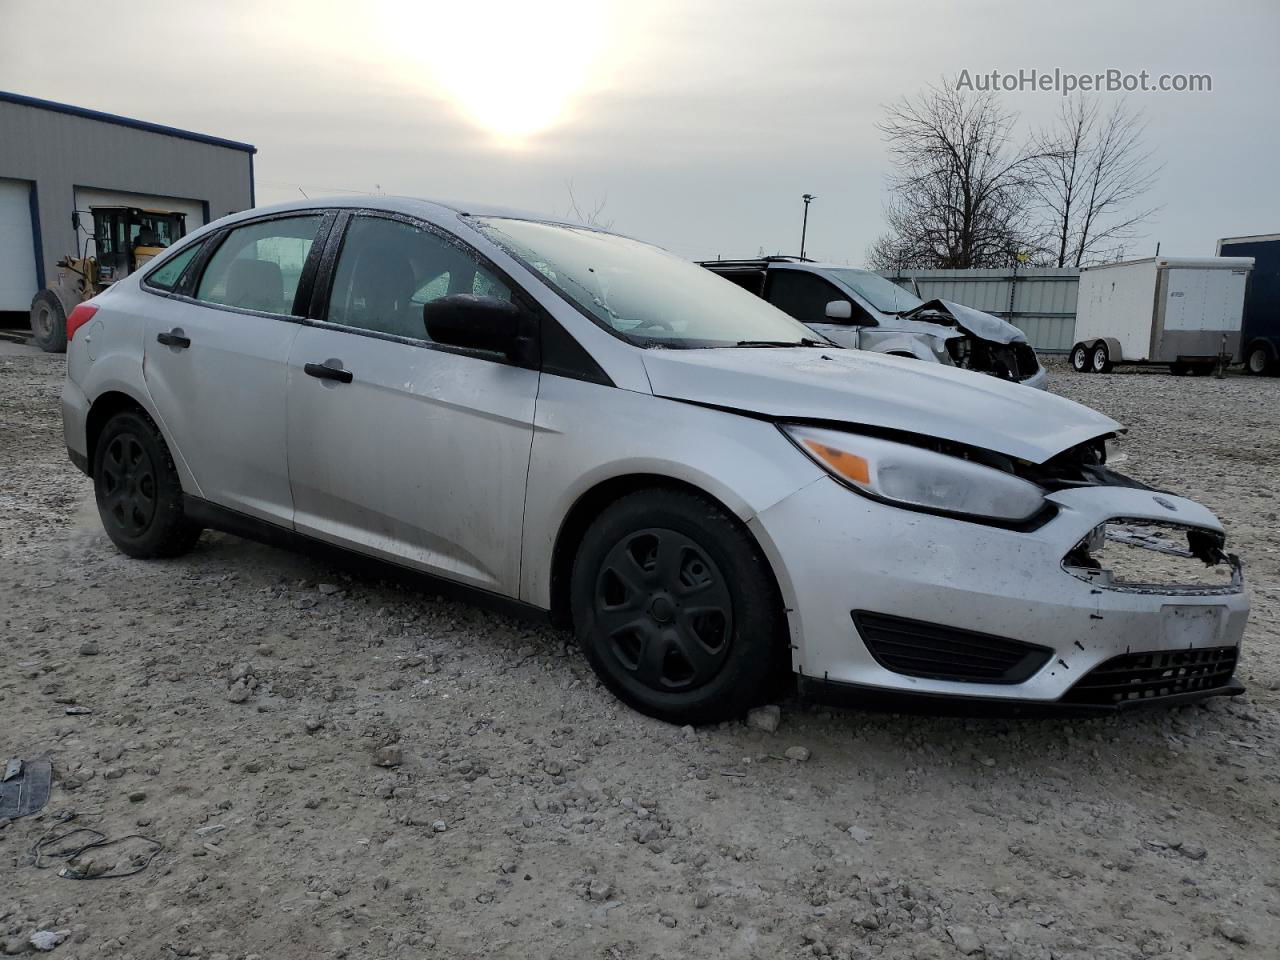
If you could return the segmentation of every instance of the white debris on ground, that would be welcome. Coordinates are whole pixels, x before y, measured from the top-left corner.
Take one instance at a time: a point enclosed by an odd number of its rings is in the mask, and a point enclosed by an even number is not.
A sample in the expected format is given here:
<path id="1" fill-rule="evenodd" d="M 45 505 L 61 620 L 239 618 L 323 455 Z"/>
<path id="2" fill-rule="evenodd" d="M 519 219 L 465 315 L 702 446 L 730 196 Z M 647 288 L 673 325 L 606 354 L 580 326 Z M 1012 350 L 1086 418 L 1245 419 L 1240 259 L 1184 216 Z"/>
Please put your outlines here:
<path id="1" fill-rule="evenodd" d="M 604 691 L 563 634 L 436 598 L 415 585 L 210 533 L 191 556 L 164 562 L 128 561 L 107 543 L 92 507 L 90 483 L 65 460 L 58 411 L 62 358 L 0 357 L 0 733 L 2 757 L 52 754 L 56 780 L 45 812 L 0 826 L 0 946 L 6 954 L 31 950 L 40 930 L 62 937 L 52 956 L 133 958 L 494 957 L 802 957 L 1071 960 L 1274 958 L 1280 948 L 1280 634 L 1280 505 L 1280 380 L 1071 375 L 1055 365 L 1051 386 L 1131 425 L 1129 473 L 1201 499 L 1228 523 L 1231 549 L 1243 555 L 1255 605 L 1239 674 L 1250 690 L 1242 699 L 1100 719 L 956 719 L 820 710 L 786 702 L 743 723 L 687 731 L 634 715 Z M 145 871 L 131 878 L 77 881 L 35 867 L 30 852 L 41 836 L 76 828 L 153 837 L 165 847 Z"/>

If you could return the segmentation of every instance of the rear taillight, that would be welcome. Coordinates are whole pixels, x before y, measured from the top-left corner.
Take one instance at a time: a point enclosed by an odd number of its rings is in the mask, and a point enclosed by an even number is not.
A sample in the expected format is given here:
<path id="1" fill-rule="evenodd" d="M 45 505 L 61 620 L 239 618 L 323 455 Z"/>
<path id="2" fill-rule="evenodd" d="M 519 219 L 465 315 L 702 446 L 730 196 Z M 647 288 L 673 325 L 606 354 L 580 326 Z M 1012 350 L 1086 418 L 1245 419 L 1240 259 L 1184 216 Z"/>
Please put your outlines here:
<path id="1" fill-rule="evenodd" d="M 91 320 L 98 311 L 98 307 L 87 304 L 79 304 L 71 313 L 66 322 L 66 340 L 71 341 L 77 331 Z"/>

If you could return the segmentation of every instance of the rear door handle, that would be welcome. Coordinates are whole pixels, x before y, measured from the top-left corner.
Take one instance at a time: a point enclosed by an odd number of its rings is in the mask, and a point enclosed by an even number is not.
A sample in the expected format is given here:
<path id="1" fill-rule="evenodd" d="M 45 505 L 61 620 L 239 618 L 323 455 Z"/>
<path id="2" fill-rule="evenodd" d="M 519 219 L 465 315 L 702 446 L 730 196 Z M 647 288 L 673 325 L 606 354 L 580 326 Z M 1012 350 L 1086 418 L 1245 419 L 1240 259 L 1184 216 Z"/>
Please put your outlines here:
<path id="1" fill-rule="evenodd" d="M 181 328 L 176 328 L 167 332 L 162 332 L 157 335 L 157 340 L 160 344 L 181 349 L 189 348 L 191 345 L 191 339 L 185 335 Z"/>
<path id="2" fill-rule="evenodd" d="M 326 379 L 344 383 L 352 383 L 354 373 L 335 365 L 341 361 L 328 361 L 324 363 L 308 363 L 304 364 L 304 370 L 307 375 L 321 379 Z"/>

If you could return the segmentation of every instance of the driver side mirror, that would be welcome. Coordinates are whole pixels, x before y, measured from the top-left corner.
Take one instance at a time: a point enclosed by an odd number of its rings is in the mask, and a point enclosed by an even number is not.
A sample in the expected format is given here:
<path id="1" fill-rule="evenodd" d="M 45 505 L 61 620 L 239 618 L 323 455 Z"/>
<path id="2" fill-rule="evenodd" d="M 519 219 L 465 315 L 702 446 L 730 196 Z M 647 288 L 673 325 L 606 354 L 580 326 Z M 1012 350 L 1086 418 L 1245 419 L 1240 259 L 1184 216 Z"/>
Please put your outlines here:
<path id="1" fill-rule="evenodd" d="M 852 319 L 852 304 L 846 300 L 834 300 L 827 303 L 825 309 L 825 318 L 838 321 L 848 321 Z"/>
<path id="2" fill-rule="evenodd" d="M 423 317 L 427 334 L 432 341 L 453 346 L 498 352 L 517 361 L 528 338 L 522 335 L 522 311 L 516 304 L 501 299 L 470 294 L 456 294 L 439 298 L 423 305 Z"/>

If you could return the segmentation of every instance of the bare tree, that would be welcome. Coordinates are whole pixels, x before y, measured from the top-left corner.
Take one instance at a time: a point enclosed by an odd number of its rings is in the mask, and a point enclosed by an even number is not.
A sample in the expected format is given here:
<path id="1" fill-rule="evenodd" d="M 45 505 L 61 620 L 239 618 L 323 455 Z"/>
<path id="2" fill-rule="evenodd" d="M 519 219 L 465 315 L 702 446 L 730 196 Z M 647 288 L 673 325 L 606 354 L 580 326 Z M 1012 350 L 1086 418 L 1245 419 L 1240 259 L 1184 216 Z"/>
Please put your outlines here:
<path id="1" fill-rule="evenodd" d="M 569 206 L 566 213 L 566 217 L 588 226 L 595 227 L 605 231 L 611 229 L 614 223 L 613 218 L 605 219 L 602 216 L 608 201 L 607 193 L 600 198 L 597 203 L 580 206 L 576 197 L 572 180 L 568 180 L 565 184 L 569 199 Z"/>
<path id="2" fill-rule="evenodd" d="M 1005 265 L 1021 251 L 1042 249 L 1040 232 L 1032 214 L 1036 148 L 1014 144 L 1012 133 L 1016 116 L 1001 109 L 993 93 L 973 94 L 960 90 L 954 82 L 943 82 L 915 98 L 905 98 L 887 108 L 886 118 L 877 126 L 886 139 L 896 171 L 890 179 L 891 199 L 886 208 L 889 231 L 868 250 L 868 258 L 877 268 L 922 267 L 966 268 Z"/>
<path id="3" fill-rule="evenodd" d="M 1037 136 L 1035 189 L 1047 217 L 1053 261 L 1058 266 L 1081 266 L 1117 258 L 1138 230 L 1159 208 L 1132 208 L 1151 188 L 1159 171 L 1143 141 L 1146 125 L 1140 113 L 1130 112 L 1122 101 L 1104 114 L 1097 103 L 1077 96 L 1066 102 L 1054 127 Z"/>

